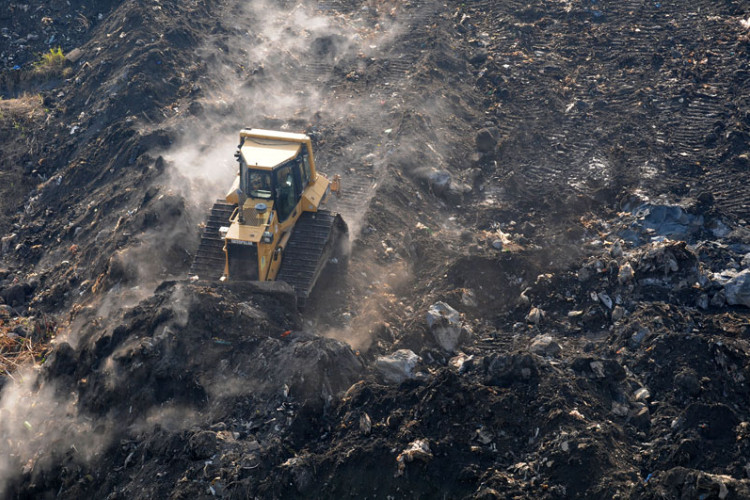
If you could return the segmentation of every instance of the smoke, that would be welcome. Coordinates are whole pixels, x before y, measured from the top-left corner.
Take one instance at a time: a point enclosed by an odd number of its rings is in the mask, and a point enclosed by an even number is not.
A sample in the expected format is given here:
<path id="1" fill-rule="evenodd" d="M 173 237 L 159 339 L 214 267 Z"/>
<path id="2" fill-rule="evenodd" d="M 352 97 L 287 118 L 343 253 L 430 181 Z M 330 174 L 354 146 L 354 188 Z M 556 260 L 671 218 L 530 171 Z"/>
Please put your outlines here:
<path id="1" fill-rule="evenodd" d="M 393 261 L 386 265 L 376 263 L 373 256 L 362 257 L 366 270 L 352 276 L 353 285 L 360 295 L 356 304 L 356 309 L 349 314 L 350 318 L 344 326 L 338 326 L 325 329 L 320 332 L 322 336 L 345 342 L 356 351 L 366 352 L 371 348 L 374 341 L 381 333 L 381 329 L 388 328 L 387 320 L 392 310 L 403 310 L 404 304 L 399 301 L 399 289 L 411 280 L 411 274 L 405 261 Z"/>
<path id="2" fill-rule="evenodd" d="M 30 474 L 32 479 L 52 467 L 89 462 L 108 442 L 107 433 L 101 430 L 108 426 L 102 422 L 96 422 L 79 415 L 75 391 L 66 396 L 62 396 L 52 383 L 43 383 L 38 387 L 36 372 L 30 367 L 15 373 L 13 381 L 4 387 L 0 399 L 0 437 L 3 451 L 0 455 L 0 492 L 5 492 L 12 480 L 24 474 Z"/>
<path id="3" fill-rule="evenodd" d="M 224 196 L 236 174 L 237 164 L 233 157 L 240 129 L 247 127 L 279 129 L 298 132 L 315 131 L 319 122 L 332 123 L 335 129 L 348 128 L 355 122 L 371 122 L 382 114 L 383 109 L 377 98 L 342 99 L 328 86 L 331 80 L 340 81 L 346 73 L 357 72 L 369 57 L 377 56 L 401 29 L 390 14 L 394 7 L 386 2 L 371 2 L 369 7 L 350 16 L 327 15 L 302 2 L 286 9 L 273 2 L 236 2 L 228 7 L 222 22 L 233 35 L 214 35 L 195 54 L 206 67 L 206 77 L 197 83 L 201 96 L 195 107 L 195 115 L 185 117 L 174 124 L 177 140 L 163 154 L 172 168 L 168 184 L 183 195 L 192 205 L 206 210 L 213 200 Z M 378 139 L 363 141 L 357 136 L 358 142 L 348 144 L 344 151 L 323 147 L 315 149 L 319 169 L 327 174 L 351 174 L 343 169 L 359 164 L 366 155 L 373 152 L 367 145 L 376 143 Z M 364 130 L 377 136 L 387 126 L 383 123 L 363 123 Z M 312 135 L 327 145 L 340 138 Z M 351 220 L 362 215 L 346 214 Z"/>
<path id="4" fill-rule="evenodd" d="M 201 415 L 192 408 L 176 405 L 165 404 L 159 407 L 150 408 L 145 417 L 130 426 L 129 430 L 136 435 L 151 432 L 157 427 L 171 433 L 177 433 L 188 429 L 192 427 L 202 420 Z"/>
<path id="5" fill-rule="evenodd" d="M 0 455 L 0 497 L 16 481 L 28 474 L 33 484 L 37 474 L 45 474 L 59 467 L 69 467 L 73 464 L 88 464 L 110 445 L 115 435 L 122 435 L 122 418 L 116 422 L 107 417 L 95 417 L 79 408 L 78 387 L 65 388 L 46 377 L 41 377 L 38 369 L 27 366 L 13 373 L 0 394 L 0 441 L 3 451 Z M 124 309 L 130 305 L 134 305 L 152 292 L 137 287 L 122 289 L 117 288 L 104 296 L 102 302 L 85 308 L 66 330 L 58 333 L 55 343 L 67 342 L 74 348 L 84 349 L 82 338 L 93 332 L 95 340 L 101 340 L 100 333 L 114 327 Z M 197 421 L 196 413 L 190 409 L 166 404 L 151 409 L 132 424 L 129 432 L 140 432 L 158 425 L 164 429 L 175 431 L 187 428 Z M 160 344 L 164 356 L 173 355 L 168 350 L 172 344 L 166 338 L 175 335 L 174 331 L 187 325 L 191 300 L 178 283 L 173 289 L 170 302 L 170 321 L 157 327 L 153 334 L 153 341 Z M 98 370 L 104 378 L 104 387 L 110 391 L 129 386 L 128 375 L 119 370 L 116 361 L 131 345 L 126 341 L 102 361 Z M 81 383 L 92 383 L 96 374 L 92 373 Z"/>

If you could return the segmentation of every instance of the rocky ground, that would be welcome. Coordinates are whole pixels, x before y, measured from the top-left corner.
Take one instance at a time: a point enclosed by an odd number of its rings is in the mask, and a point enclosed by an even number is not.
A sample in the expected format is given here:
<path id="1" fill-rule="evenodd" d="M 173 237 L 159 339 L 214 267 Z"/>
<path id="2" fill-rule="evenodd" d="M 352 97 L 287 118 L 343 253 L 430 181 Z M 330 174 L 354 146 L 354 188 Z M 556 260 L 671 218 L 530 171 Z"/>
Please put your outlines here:
<path id="1" fill-rule="evenodd" d="M 550 498 L 747 498 L 750 494 L 750 342 L 750 191 L 746 186 L 750 149 L 750 8 L 741 1 L 474 1 L 466 2 L 334 0 L 304 3 L 191 0 L 72 0 L 41 5 L 12 2 L 0 14 L 0 252 L 0 432 L 5 451 L 0 457 L 0 492 L 7 498 Z M 307 309 L 299 313 L 288 285 L 208 284 L 186 280 L 206 210 L 231 184 L 237 132 L 246 126 L 302 131 L 313 136 L 319 170 L 342 176 L 344 190 L 333 203 L 349 223 L 353 247 L 348 267 L 327 275 Z"/>

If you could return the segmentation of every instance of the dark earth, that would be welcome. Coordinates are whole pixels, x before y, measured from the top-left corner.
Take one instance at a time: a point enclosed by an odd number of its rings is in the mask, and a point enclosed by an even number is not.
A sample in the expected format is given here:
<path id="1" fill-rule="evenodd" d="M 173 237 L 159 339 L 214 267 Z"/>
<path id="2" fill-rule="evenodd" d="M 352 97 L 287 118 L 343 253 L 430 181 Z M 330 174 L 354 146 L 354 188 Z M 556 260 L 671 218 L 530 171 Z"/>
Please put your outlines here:
<path id="1" fill-rule="evenodd" d="M 64 2 L 4 2 L 0 17 L 0 497 L 17 499 L 248 498 L 750 498 L 750 87 L 750 4 L 737 0 L 360 1 L 242 2 L 235 0 L 71 0 Z M 244 126 L 305 132 L 312 137 L 320 171 L 342 175 L 342 194 L 331 203 L 349 223 L 353 248 L 347 266 L 332 265 L 302 313 L 288 284 L 219 283 L 187 279 L 207 210 L 232 184 L 236 135 Z"/>

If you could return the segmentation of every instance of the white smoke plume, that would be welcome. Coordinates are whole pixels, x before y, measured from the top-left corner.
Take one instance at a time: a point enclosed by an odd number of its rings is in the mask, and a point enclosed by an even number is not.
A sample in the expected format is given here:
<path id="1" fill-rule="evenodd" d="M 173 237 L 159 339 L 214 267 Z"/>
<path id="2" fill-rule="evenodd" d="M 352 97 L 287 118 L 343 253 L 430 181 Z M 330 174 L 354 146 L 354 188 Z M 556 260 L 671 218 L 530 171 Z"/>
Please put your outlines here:
<path id="1" fill-rule="evenodd" d="M 32 368 L 26 368 L 15 373 L 12 381 L 5 386 L 0 397 L 0 436 L 3 451 L 0 455 L 0 492 L 4 492 L 10 480 L 22 474 L 30 474 L 33 479 L 35 473 L 66 462 L 81 463 L 89 462 L 108 442 L 107 432 L 99 432 L 103 422 L 96 422 L 79 415 L 75 393 L 71 392 L 68 396 L 61 396 L 53 385 L 45 383 L 38 387 L 37 374 Z"/>

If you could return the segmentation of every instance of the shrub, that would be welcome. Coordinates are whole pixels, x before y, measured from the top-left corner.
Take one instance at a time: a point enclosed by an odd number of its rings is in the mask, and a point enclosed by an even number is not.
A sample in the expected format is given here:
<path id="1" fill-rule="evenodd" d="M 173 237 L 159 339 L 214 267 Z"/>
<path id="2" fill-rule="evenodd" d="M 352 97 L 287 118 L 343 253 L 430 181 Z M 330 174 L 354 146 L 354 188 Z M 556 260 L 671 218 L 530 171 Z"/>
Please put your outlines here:
<path id="1" fill-rule="evenodd" d="M 54 72 L 62 69 L 65 62 L 65 57 L 60 46 L 56 48 L 50 48 L 48 52 L 42 54 L 39 60 L 34 65 L 37 70 L 41 72 Z"/>

